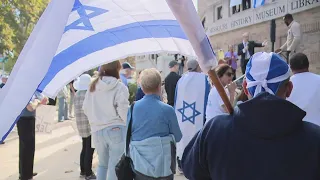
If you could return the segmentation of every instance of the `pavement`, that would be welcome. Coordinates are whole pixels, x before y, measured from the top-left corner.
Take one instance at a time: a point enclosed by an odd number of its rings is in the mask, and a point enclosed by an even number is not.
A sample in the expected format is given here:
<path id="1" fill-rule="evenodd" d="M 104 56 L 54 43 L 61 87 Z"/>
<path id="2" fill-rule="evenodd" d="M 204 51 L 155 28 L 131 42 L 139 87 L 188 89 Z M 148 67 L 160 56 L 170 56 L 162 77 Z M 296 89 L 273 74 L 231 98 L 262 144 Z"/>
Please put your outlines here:
<path id="1" fill-rule="evenodd" d="M 81 138 L 77 135 L 76 126 L 74 119 L 60 123 L 55 123 L 52 134 L 36 133 L 36 147 L 34 167 L 34 171 L 39 174 L 33 179 L 38 180 L 80 180 L 79 173 L 80 175 L 79 162 L 81 147 Z M 18 148 L 19 148 L 18 141 L 18 136 L 15 128 L 5 141 L 5 145 L 0 145 L 0 180 L 17 180 L 19 175 L 18 170 L 19 155 Z M 98 163 L 97 154 L 94 155 L 93 166 L 95 172 Z M 185 180 L 184 175 L 176 175 L 174 180 Z"/>

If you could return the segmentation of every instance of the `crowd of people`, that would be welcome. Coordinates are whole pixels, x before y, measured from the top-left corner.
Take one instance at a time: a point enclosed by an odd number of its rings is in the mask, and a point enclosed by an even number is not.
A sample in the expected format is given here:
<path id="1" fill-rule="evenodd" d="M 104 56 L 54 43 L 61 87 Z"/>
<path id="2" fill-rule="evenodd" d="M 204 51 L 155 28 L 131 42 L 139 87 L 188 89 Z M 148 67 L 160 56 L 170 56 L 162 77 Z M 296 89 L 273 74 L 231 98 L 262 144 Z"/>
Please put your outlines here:
<path id="1" fill-rule="evenodd" d="M 126 143 L 128 141 L 128 155 L 131 159 L 136 180 L 173 180 L 177 170 L 190 180 L 270 179 L 315 180 L 320 178 L 319 150 L 320 146 L 320 76 L 309 72 L 309 60 L 305 54 L 291 51 L 289 65 L 278 53 L 254 52 L 254 47 L 263 47 L 267 42 L 257 43 L 249 40 L 246 32 L 243 43 L 239 44 L 237 54 L 233 50 L 233 46 L 229 46 L 229 50 L 225 55 L 223 62 L 214 69 L 234 109 L 234 113 L 230 115 L 215 86 L 203 72 L 195 59 L 186 60 L 187 72 L 180 76 L 179 64 L 174 60 L 168 64 L 170 72 L 163 81 L 159 70 L 152 68 L 138 72 L 137 83 L 136 101 L 130 105 L 129 100 L 128 79 L 134 69 L 128 62 L 122 64 L 118 61 L 102 65 L 93 77 L 85 73 L 62 89 L 57 97 L 59 102 L 59 121 L 68 120 L 73 108 L 79 134 L 82 138 L 82 149 L 80 155 L 80 176 L 86 179 L 117 180 L 115 168 L 125 151 Z M 34 130 L 36 106 L 48 103 L 48 99 L 40 93 L 36 92 L 22 113 L 18 122 L 19 144 L 19 172 L 22 180 L 29 180 L 34 176 L 33 163 L 35 148 L 35 135 Z M 240 94 L 236 90 L 235 77 L 237 66 L 237 56 L 241 56 L 241 69 L 245 76 Z M 97 151 L 99 163 L 96 175 L 92 169 L 93 151 Z M 292 19 L 289 23 L 294 23 L 292 16 L 285 16 L 285 20 Z M 65 103 L 70 98 L 70 105 Z"/>

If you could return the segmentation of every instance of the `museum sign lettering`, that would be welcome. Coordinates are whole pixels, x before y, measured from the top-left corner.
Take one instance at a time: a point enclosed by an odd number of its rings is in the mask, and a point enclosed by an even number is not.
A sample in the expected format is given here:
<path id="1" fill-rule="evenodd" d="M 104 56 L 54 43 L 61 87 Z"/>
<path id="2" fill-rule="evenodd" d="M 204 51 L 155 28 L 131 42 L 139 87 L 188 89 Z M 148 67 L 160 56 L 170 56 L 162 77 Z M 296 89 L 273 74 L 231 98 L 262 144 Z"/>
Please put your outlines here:
<path id="1" fill-rule="evenodd" d="M 224 19 L 214 22 L 212 26 L 208 28 L 207 33 L 209 36 L 225 32 L 244 27 L 263 22 L 278 18 L 283 16 L 288 13 L 296 13 L 316 7 L 320 5 L 320 0 L 285 0 L 270 4 L 255 9 L 252 9 L 241 12 L 237 14 L 232 15 L 228 20 Z"/>

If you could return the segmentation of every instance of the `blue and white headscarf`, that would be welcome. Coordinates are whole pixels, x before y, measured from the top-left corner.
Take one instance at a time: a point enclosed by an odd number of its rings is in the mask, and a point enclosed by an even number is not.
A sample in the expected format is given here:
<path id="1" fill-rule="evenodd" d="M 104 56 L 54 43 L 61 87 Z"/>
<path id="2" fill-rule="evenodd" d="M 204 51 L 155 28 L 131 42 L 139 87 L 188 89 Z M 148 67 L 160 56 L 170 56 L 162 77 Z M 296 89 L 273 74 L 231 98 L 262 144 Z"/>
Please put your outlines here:
<path id="1" fill-rule="evenodd" d="M 267 92 L 271 94 L 276 94 L 282 82 L 290 77 L 290 73 L 291 73 L 290 69 L 288 65 L 278 54 L 274 53 L 258 52 L 252 56 L 246 67 L 246 76 L 247 88 L 250 94 L 254 97 L 262 92 Z"/>

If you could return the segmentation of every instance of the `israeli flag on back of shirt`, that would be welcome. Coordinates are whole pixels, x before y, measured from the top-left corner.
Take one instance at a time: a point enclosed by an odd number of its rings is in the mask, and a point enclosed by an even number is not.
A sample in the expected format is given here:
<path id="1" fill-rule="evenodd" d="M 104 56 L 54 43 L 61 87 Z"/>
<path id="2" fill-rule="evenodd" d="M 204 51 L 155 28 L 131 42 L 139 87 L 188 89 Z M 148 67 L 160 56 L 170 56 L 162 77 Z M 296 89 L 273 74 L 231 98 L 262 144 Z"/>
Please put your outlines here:
<path id="1" fill-rule="evenodd" d="M 205 74 L 201 73 L 193 72 L 188 72 L 187 74 L 183 75 L 180 79 L 177 84 L 176 90 L 175 105 L 175 110 L 180 128 L 182 132 L 183 136 L 181 140 L 177 145 L 177 155 L 181 160 L 184 149 L 198 131 L 202 128 L 204 124 L 206 108 L 207 104 L 208 97 L 211 87 L 209 83 L 208 78 Z"/>

